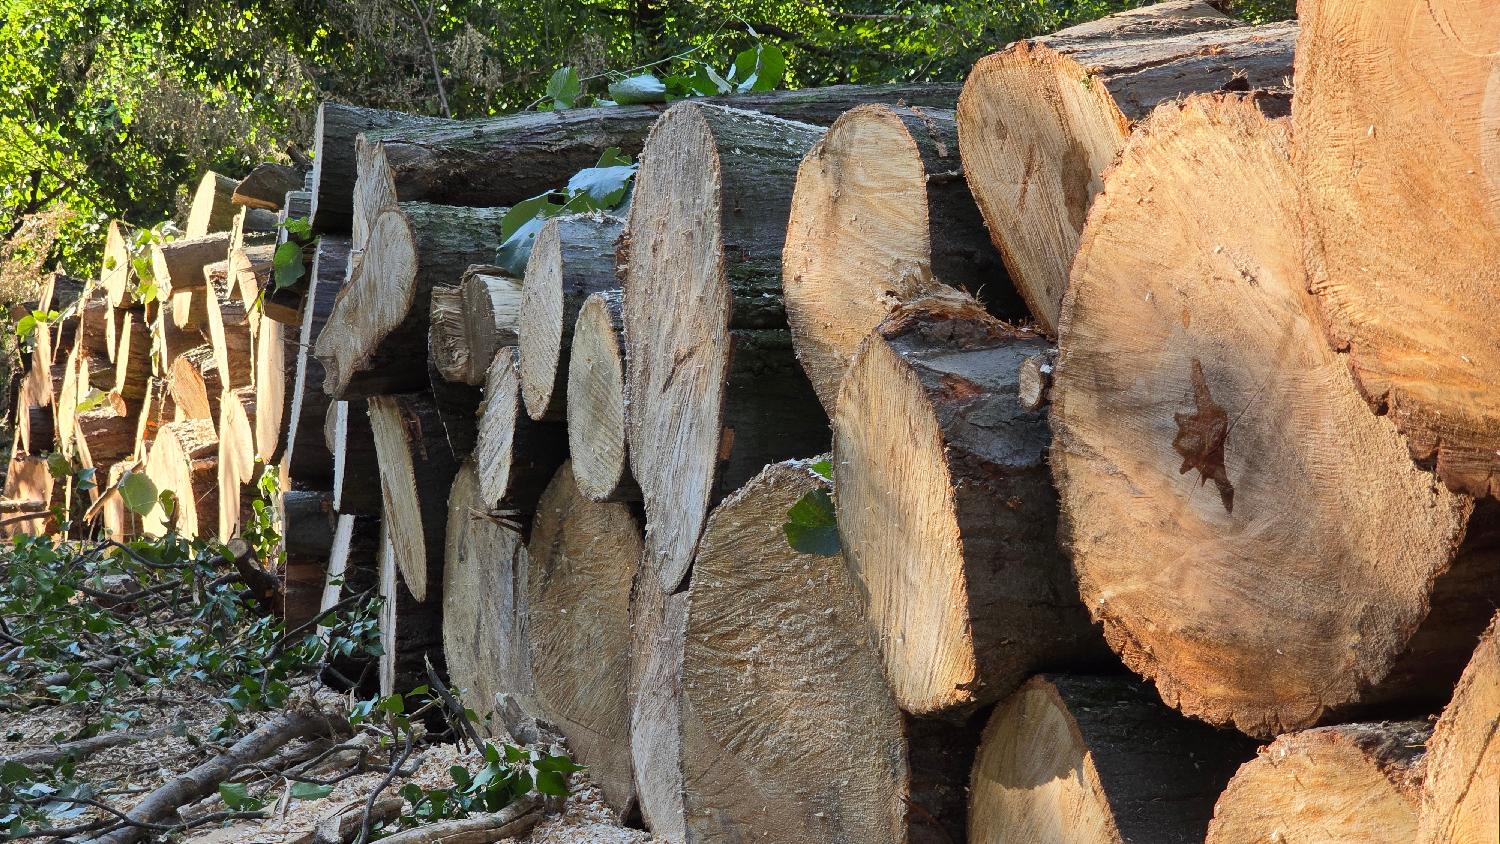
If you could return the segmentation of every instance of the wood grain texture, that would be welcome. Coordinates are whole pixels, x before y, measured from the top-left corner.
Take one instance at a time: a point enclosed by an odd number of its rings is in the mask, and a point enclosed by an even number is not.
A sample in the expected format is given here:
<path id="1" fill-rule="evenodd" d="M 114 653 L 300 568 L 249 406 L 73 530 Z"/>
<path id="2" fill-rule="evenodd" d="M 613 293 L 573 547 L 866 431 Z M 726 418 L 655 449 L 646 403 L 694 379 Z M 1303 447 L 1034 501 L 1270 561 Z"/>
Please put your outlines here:
<path id="1" fill-rule="evenodd" d="M 1496 618 L 1481 638 L 1449 702 L 1437 722 L 1428 745 L 1426 777 L 1422 800 L 1418 840 L 1423 844 L 1479 844 L 1500 839 L 1500 617 Z"/>

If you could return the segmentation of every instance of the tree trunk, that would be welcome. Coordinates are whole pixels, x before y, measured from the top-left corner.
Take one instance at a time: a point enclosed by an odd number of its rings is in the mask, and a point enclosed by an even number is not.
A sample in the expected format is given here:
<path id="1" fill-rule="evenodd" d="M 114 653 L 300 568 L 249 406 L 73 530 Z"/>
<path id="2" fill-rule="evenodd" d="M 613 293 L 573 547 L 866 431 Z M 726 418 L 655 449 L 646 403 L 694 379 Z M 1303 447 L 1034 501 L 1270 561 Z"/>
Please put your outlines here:
<path id="1" fill-rule="evenodd" d="M 544 489 L 566 458 L 566 432 L 562 425 L 530 420 L 521 409 L 520 386 L 514 348 L 504 348 L 494 359 L 485 389 L 474 453 L 481 501 L 488 507 L 501 509 L 527 535 L 537 503 Z"/>
<path id="2" fill-rule="evenodd" d="M 383 520 L 404 582 L 419 602 L 440 604 L 444 538 L 447 516 L 446 499 L 458 467 L 449 448 L 431 395 L 419 394 L 371 397 L 368 404 L 370 424 L 375 446 L 383 501 Z"/>
<path id="3" fill-rule="evenodd" d="M 394 111 L 366 108 L 326 101 L 319 104 L 314 130 L 314 154 L 311 184 L 310 216 L 315 231 L 322 233 L 349 232 L 351 223 L 352 199 L 356 174 L 355 162 L 356 138 L 361 133 L 381 130 L 403 125 L 454 125 L 456 121 L 416 116 Z"/>
<path id="4" fill-rule="evenodd" d="M 1077 844 L 1195 844 L 1203 841 L 1216 799 L 1239 765 L 1254 754 L 1254 743 L 1184 718 L 1163 706 L 1148 685 L 1127 677 L 1048 675 L 1035 677 L 995 709 L 985 729 L 971 778 L 968 840 L 977 844 L 1012 841 L 1067 842 Z"/>
<path id="5" fill-rule="evenodd" d="M 219 496 L 217 519 L 217 536 L 223 543 L 239 535 L 250 515 L 250 501 L 256 493 L 255 463 L 257 458 L 254 437 L 257 408 L 254 388 L 242 387 L 225 393 L 220 401 L 217 430 L 219 437 L 216 469 L 218 474 Z"/>
<path id="6" fill-rule="evenodd" d="M 962 176 L 953 112 L 866 104 L 843 115 L 802 160 L 792 202 L 782 269 L 788 319 L 797 353 L 826 411 L 832 414 L 841 379 L 859 345 L 895 306 L 929 292 L 942 283 L 969 290 L 1002 319 L 1024 316 L 1025 306 L 1016 296 Z"/>
<path id="7" fill-rule="evenodd" d="M 455 373 L 466 379 L 470 364 L 465 334 L 460 287 L 453 285 L 435 285 L 431 292 L 428 349 L 429 381 L 449 445 L 457 459 L 466 459 L 474 450 L 478 430 L 478 412 L 482 399 L 482 391 L 463 380 L 450 379 L 446 373 Z"/>
<path id="8" fill-rule="evenodd" d="M 1479 641 L 1451 699 L 1438 721 L 1427 746 L 1426 773 L 1418 839 L 1423 844 L 1466 844 L 1500 840 L 1500 765 L 1500 664 L 1500 616 L 1496 617 Z"/>
<path id="9" fill-rule="evenodd" d="M 1156 683 L 1166 701 L 1190 715 L 1264 737 L 1315 725 L 1354 705 L 1432 698 L 1453 680 L 1489 613 L 1463 597 L 1500 591 L 1500 549 L 1460 548 L 1472 506 L 1412 465 L 1392 419 L 1370 415 L 1343 361 L 1325 342 L 1304 274 L 1287 123 L 1265 119 L 1248 98 L 1202 96 L 1161 108 L 1127 146 L 1086 229 L 1063 312 L 1060 353 L 1052 391 L 1053 469 L 1063 506 L 1062 538 L 1070 545 L 1083 600 L 1129 667 Z M 1400 670 L 1402 652 L 1421 647 L 1419 670 Z"/>
<path id="10" fill-rule="evenodd" d="M 1394 0 L 1374 5 L 1334 0 L 1307 7 L 1297 53 L 1295 164 L 1302 187 L 1302 218 L 1310 233 L 1305 258 L 1329 339 L 1346 357 L 1364 397 L 1404 433 L 1413 457 L 1436 472 L 1454 491 L 1500 498 L 1500 339 L 1493 327 L 1500 305 L 1500 205 L 1496 204 L 1494 49 L 1500 38 L 1500 20 L 1491 9 L 1450 0 Z"/>
<path id="11" fill-rule="evenodd" d="M 627 350 L 627 431 L 632 467 L 643 494 L 649 525 L 648 552 L 662 559 L 663 588 L 674 590 L 685 575 L 709 507 L 753 476 L 768 462 L 826 451 L 826 419 L 793 355 L 781 298 L 781 254 L 798 159 L 823 133 L 816 127 L 721 107 L 682 103 L 669 110 L 653 127 L 636 182 L 622 249 L 625 339 Z"/>
<path id="12" fill-rule="evenodd" d="M 110 305 L 117 308 L 126 307 L 134 303 L 134 290 L 136 282 L 132 260 L 132 246 L 136 233 L 134 228 L 118 220 L 112 220 L 107 228 L 103 259 L 99 277 L 99 286 L 105 290 Z"/>
<path id="13" fill-rule="evenodd" d="M 626 504 L 595 503 L 579 495 L 571 470 L 565 463 L 540 497 L 529 544 L 529 561 L 518 570 L 518 587 L 522 594 L 520 628 L 525 642 L 537 716 L 558 727 L 576 761 L 590 768 L 590 781 L 599 787 L 611 807 L 624 817 L 635 802 L 629 738 L 630 589 L 642 549 L 641 528 Z"/>
<path id="14" fill-rule="evenodd" d="M 525 274 L 519 322 L 526 329 L 519 332 L 518 359 L 522 394 L 528 415 L 535 420 L 564 418 L 568 353 L 575 321 L 585 298 L 594 293 L 619 289 L 620 283 L 615 272 L 615 250 L 624 225 L 618 217 L 594 213 L 549 219 L 536 236 Z"/>
<path id="15" fill-rule="evenodd" d="M 147 453 L 144 470 L 159 491 L 171 491 L 176 497 L 175 513 L 168 518 L 160 504 L 142 519 L 142 531 L 149 536 L 160 536 L 166 534 L 169 518 L 174 519 L 178 534 L 189 539 L 210 535 L 218 515 L 217 439 L 212 418 L 193 418 L 161 425 Z"/>
<path id="16" fill-rule="evenodd" d="M 255 209 L 263 209 L 275 212 L 282 209 L 287 192 L 302 189 L 304 182 L 304 172 L 298 168 L 274 163 L 264 163 L 257 166 L 237 184 L 231 198 L 234 204 Z"/>
<path id="17" fill-rule="evenodd" d="M 231 226 L 239 208 L 231 202 L 238 180 L 207 170 L 200 180 L 195 191 L 183 228 L 186 239 L 198 238 L 211 233 L 227 231 Z"/>
<path id="18" fill-rule="evenodd" d="M 494 711 L 496 693 L 524 694 L 529 687 L 525 662 L 525 648 L 517 615 L 516 573 L 524 568 L 527 551 L 517 530 L 494 515 L 480 500 L 474 461 L 466 460 L 456 475 L 447 503 L 448 507 L 443 582 L 443 640 L 450 680 L 467 705 L 483 718 Z"/>
<path id="19" fill-rule="evenodd" d="M 330 329 L 322 334 L 314 351 L 327 369 L 326 392 L 343 400 L 424 388 L 427 378 L 424 366 L 413 365 L 425 351 L 431 287 L 458 278 L 468 265 L 490 258 L 500 241 L 499 226 L 505 208 L 464 209 L 410 202 L 382 213 L 377 221 L 361 263 L 358 278 L 341 290 L 329 320 Z"/>
<path id="20" fill-rule="evenodd" d="M 1158 103 L 1195 93 L 1226 90 L 1278 92 L 1283 115 L 1297 25 L 1291 22 L 1248 27 L 1199 0 L 1177 0 L 1122 12 L 1048 36 L 1019 42 L 979 61 L 968 77 L 958 108 L 959 145 L 966 178 L 1015 285 L 1049 335 L 1057 331 L 1061 300 L 1090 205 L 1102 187 L 1104 173 L 1124 145 L 1134 123 L 1145 118 Z"/>
<path id="21" fill-rule="evenodd" d="M 1422 788 L 1424 745 L 1433 729 L 1423 721 L 1361 723 L 1313 729 L 1285 735 L 1261 749 L 1258 757 L 1242 766 L 1217 801 L 1206 844 L 1257 844 L 1272 841 L 1288 844 L 1404 844 L 1417 840 L 1418 806 Z"/>
<path id="22" fill-rule="evenodd" d="M 882 648 L 888 677 L 901 708 L 916 714 L 968 709 L 1002 698 L 1038 669 L 1088 667 L 1107 654 L 1077 597 L 1068 560 L 1056 542 L 1057 500 L 1046 465 L 1050 435 L 1045 414 L 1022 410 L 1017 399 L 1017 371 L 1022 360 L 1047 346 L 1039 334 L 998 322 L 971 298 L 952 293 L 922 299 L 897 309 L 866 341 L 850 366 L 834 419 L 834 470 L 839 501 L 839 526 L 850 567 L 868 599 L 867 611 Z"/>
<path id="23" fill-rule="evenodd" d="M 204 344 L 185 352 L 173 363 L 168 380 L 168 387 L 177 410 L 176 417 L 188 419 L 207 419 L 211 424 L 219 417 L 219 399 L 225 388 L 216 367 L 212 347 Z"/>
<path id="24" fill-rule="evenodd" d="M 583 495 L 593 501 L 639 500 L 640 492 L 628 468 L 625 424 L 625 350 L 623 342 L 622 293 L 618 290 L 591 295 L 580 308 L 573 334 L 569 361 L 567 419 L 569 447 L 575 480 Z"/>

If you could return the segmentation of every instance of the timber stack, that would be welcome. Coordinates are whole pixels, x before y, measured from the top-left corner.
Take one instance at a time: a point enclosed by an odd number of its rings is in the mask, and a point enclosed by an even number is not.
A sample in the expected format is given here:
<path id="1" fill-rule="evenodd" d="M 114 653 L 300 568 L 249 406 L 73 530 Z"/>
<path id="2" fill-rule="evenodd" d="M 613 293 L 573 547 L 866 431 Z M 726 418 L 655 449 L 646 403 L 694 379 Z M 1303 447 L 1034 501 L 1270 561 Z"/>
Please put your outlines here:
<path id="1" fill-rule="evenodd" d="M 671 842 L 1494 842 L 1500 822 L 1500 632 L 1500 229 L 1487 94 L 1500 19 L 1455 0 L 1305 3 L 1301 22 L 1248 26 L 1204 1 L 1172 0 L 1004 48 L 979 62 L 964 85 L 833 88 L 453 121 L 323 103 L 310 173 L 268 163 L 240 179 L 207 172 L 176 229 L 112 223 L 97 280 L 47 279 L 14 409 L 15 438 L 0 518 L 9 533 L 230 538 L 273 513 L 284 536 L 289 615 L 329 606 L 346 578 L 384 596 L 381 690 L 424 684 L 429 660 L 482 716 L 515 707 L 559 730 L 611 806 Z M 540 221 L 526 262 L 498 253 L 512 208 L 563 185 L 611 146 L 640 159 L 629 194 L 615 208 Z M 172 492 L 172 506 L 140 506 L 140 489 Z"/>

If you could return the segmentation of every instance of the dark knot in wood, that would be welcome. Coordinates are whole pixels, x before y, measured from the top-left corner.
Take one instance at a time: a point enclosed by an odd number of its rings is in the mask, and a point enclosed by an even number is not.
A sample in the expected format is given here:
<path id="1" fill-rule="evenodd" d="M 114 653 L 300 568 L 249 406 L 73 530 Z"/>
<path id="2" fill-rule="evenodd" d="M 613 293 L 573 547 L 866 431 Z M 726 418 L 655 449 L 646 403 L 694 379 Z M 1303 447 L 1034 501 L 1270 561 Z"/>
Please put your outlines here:
<path id="1" fill-rule="evenodd" d="M 1228 414 L 1211 398 L 1201 362 L 1194 358 L 1192 374 L 1194 411 L 1173 415 L 1179 430 L 1173 442 L 1173 449 L 1184 458 L 1178 472 L 1185 473 L 1196 468 L 1200 474 L 1200 485 L 1210 480 L 1215 483 L 1227 512 L 1232 512 L 1234 491 L 1228 478 L 1224 455 L 1229 427 Z"/>

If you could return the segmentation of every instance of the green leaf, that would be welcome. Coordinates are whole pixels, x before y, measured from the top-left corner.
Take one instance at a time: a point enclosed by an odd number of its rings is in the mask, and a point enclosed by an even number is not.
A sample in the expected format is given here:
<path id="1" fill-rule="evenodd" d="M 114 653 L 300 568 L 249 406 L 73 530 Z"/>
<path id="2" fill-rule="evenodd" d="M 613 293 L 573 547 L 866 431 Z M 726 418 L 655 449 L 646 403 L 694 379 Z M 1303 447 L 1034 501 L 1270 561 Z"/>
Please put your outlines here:
<path id="1" fill-rule="evenodd" d="M 302 247 L 295 242 L 289 240 L 277 247 L 273 255 L 273 279 L 275 288 L 279 290 L 293 285 L 305 274 Z"/>
<path id="2" fill-rule="evenodd" d="M 790 546 L 800 553 L 828 556 L 837 555 L 841 550 L 841 542 L 838 535 L 835 509 L 832 500 L 827 491 L 817 488 L 803 496 L 788 512 L 784 530 Z"/>
<path id="3" fill-rule="evenodd" d="M 552 202 L 552 192 L 549 192 L 520 201 L 511 207 L 501 220 L 500 234 L 502 241 L 508 239 L 525 224 L 541 214 L 550 216 L 549 210 L 555 206 Z"/>
<path id="4" fill-rule="evenodd" d="M 564 797 L 568 794 L 566 775 L 553 771 L 539 771 L 535 775 L 535 786 L 537 791 L 545 795 Z"/>
<path id="5" fill-rule="evenodd" d="M 62 453 L 54 452 L 47 455 L 47 465 L 49 473 L 55 478 L 61 478 L 71 475 L 72 471 L 72 466 L 69 460 Z"/>
<path id="6" fill-rule="evenodd" d="M 307 219 L 299 218 L 289 218 L 282 223 L 282 227 L 293 237 L 301 239 L 311 238 L 312 230 L 310 223 Z"/>
<path id="7" fill-rule="evenodd" d="M 137 287 L 134 297 L 142 305 L 149 304 L 156 301 L 159 290 L 155 283 L 148 281 L 142 281 Z"/>
<path id="8" fill-rule="evenodd" d="M 736 56 L 733 77 L 740 80 L 735 90 L 739 92 L 773 90 L 780 84 L 785 72 L 785 56 L 777 46 L 757 42 L 756 47 L 742 51 Z"/>
<path id="9" fill-rule="evenodd" d="M 576 71 L 571 66 L 564 66 L 556 70 L 551 76 L 546 91 L 546 96 L 551 102 L 553 108 L 563 109 L 572 108 L 575 104 L 582 90 L 581 82 Z"/>
<path id="10" fill-rule="evenodd" d="M 37 320 L 33 314 L 27 314 L 18 321 L 16 327 L 16 334 L 23 340 L 28 339 L 35 329 L 37 324 Z"/>
<path id="11" fill-rule="evenodd" d="M 609 83 L 608 90 L 611 99 L 622 105 L 654 103 L 662 103 L 666 101 L 667 87 L 661 80 L 651 74 L 643 74 Z"/>
<path id="12" fill-rule="evenodd" d="M 626 196 L 638 167 L 632 163 L 623 165 L 603 166 L 583 169 L 570 178 L 567 188 L 571 195 L 576 196 L 580 194 L 588 197 L 599 210 L 608 210 L 614 208 Z"/>
<path id="13" fill-rule="evenodd" d="M 32 780 L 36 777 L 29 768 L 23 764 L 18 762 L 6 760 L 0 768 L 0 784 L 11 785 Z"/>
<path id="14" fill-rule="evenodd" d="M 808 467 L 812 472 L 826 480 L 832 481 L 832 469 L 831 460 L 825 459 L 814 462 Z"/>
<path id="15" fill-rule="evenodd" d="M 526 269 L 535 237 L 545 222 L 545 217 L 536 216 L 526 222 L 501 244 L 496 254 L 496 264 L 515 277 L 523 277 Z"/>
<path id="16" fill-rule="evenodd" d="M 218 787 L 218 792 L 228 808 L 232 811 L 253 811 L 262 807 L 265 803 L 250 796 L 247 785 L 242 783 L 221 783 Z"/>
<path id="17" fill-rule="evenodd" d="M 303 800 L 318 800 L 329 796 L 333 790 L 333 785 L 323 785 L 307 782 L 297 782 L 292 785 L 291 795 L 294 799 Z"/>

